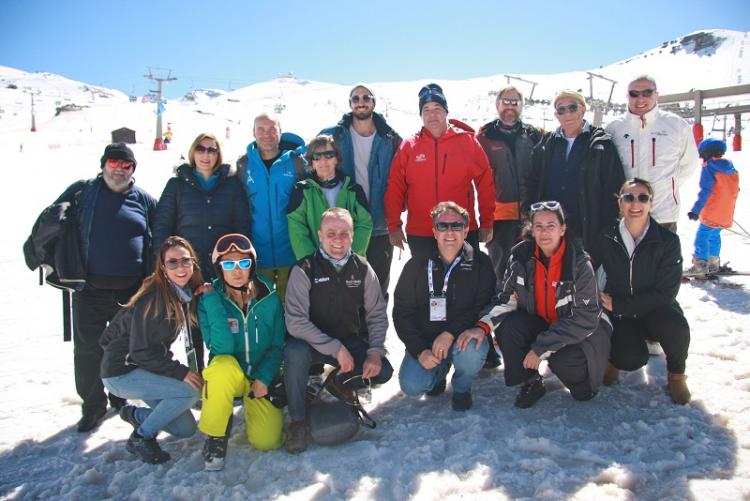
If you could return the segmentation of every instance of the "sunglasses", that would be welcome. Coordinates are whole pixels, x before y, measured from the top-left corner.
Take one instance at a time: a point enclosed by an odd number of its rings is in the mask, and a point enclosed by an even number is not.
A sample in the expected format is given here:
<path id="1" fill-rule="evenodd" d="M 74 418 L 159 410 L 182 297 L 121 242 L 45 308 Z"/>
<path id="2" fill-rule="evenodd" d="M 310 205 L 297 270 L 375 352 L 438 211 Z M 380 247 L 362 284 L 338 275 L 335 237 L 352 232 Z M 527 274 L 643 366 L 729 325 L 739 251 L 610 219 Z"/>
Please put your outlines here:
<path id="1" fill-rule="evenodd" d="M 632 98 L 637 98 L 641 96 L 647 98 L 652 96 L 656 90 L 657 89 L 645 89 L 640 91 L 634 90 L 630 90 L 628 91 L 628 95 Z"/>
<path id="2" fill-rule="evenodd" d="M 564 115 L 566 112 L 575 113 L 579 110 L 579 105 L 575 103 L 574 103 L 567 106 L 560 106 L 556 108 L 556 113 L 559 115 Z"/>
<path id="3" fill-rule="evenodd" d="M 222 270 L 227 271 L 231 271 L 239 267 L 239 269 L 244 270 L 249 269 L 252 265 L 253 260 L 250 258 L 246 258 L 238 260 L 233 260 L 221 261 L 220 263 Z"/>
<path id="4" fill-rule="evenodd" d="M 118 168 L 126 170 L 133 168 L 133 162 L 125 160 L 109 159 L 108 158 L 107 163 L 111 168 Z"/>
<path id="5" fill-rule="evenodd" d="M 365 103 L 369 103 L 373 101 L 374 101 L 374 97 L 371 95 L 361 95 L 363 96 L 356 95 L 352 95 L 349 100 L 353 103 L 358 103 L 361 101 L 360 100 Z"/>
<path id="6" fill-rule="evenodd" d="M 517 106 L 520 102 L 520 100 L 518 99 L 514 99 L 502 98 L 500 101 L 503 103 L 501 104 L 508 105 Z"/>
<path id="7" fill-rule="evenodd" d="M 224 255 L 234 250 L 243 253 L 251 253 L 253 249 L 250 240 L 242 234 L 229 234 L 220 238 L 217 242 L 215 247 L 216 251 L 219 255 Z"/>
<path id="8" fill-rule="evenodd" d="M 171 270 L 175 270 L 180 267 L 185 268 L 192 268 L 194 264 L 194 260 L 191 256 L 179 259 L 170 259 L 165 261 L 165 265 L 167 269 Z"/>
<path id="9" fill-rule="evenodd" d="M 449 230 L 456 231 L 461 231 L 466 228 L 466 224 L 461 221 L 457 221 L 453 222 L 439 222 L 435 223 L 434 228 L 439 232 L 444 232 Z"/>
<path id="10" fill-rule="evenodd" d="M 629 203 L 633 203 L 636 199 L 640 202 L 644 204 L 650 202 L 652 198 L 650 194 L 644 193 L 640 193 L 636 196 L 635 194 L 631 193 L 624 193 L 618 197 L 625 202 Z"/>
<path id="11" fill-rule="evenodd" d="M 320 152 L 316 152 L 311 155 L 313 160 L 315 161 L 323 159 L 323 158 L 328 159 L 332 159 L 336 157 L 336 152 L 333 150 L 328 150 Z"/>
<path id="12" fill-rule="evenodd" d="M 200 153 L 218 154 L 219 150 L 217 147 L 207 147 L 200 145 L 199 145 L 195 147 L 194 151 Z"/>

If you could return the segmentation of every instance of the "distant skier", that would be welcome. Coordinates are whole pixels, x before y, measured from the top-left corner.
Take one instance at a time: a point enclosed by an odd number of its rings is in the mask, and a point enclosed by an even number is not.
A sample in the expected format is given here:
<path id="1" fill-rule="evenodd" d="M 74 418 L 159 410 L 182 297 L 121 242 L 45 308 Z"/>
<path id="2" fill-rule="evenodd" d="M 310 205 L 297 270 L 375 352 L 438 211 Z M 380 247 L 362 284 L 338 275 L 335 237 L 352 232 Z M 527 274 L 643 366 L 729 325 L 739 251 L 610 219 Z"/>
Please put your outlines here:
<path id="1" fill-rule="evenodd" d="M 735 207 L 739 191 L 739 176 L 731 161 L 722 158 L 726 151 L 726 143 L 721 140 L 710 138 L 701 142 L 698 148 L 703 164 L 700 180 L 700 189 L 697 200 L 688 214 L 689 219 L 695 221 L 700 219 L 700 224 L 697 230 L 694 244 L 693 265 L 688 271 L 688 275 L 698 275 L 718 272 L 720 268 L 721 230 L 732 226 Z"/>

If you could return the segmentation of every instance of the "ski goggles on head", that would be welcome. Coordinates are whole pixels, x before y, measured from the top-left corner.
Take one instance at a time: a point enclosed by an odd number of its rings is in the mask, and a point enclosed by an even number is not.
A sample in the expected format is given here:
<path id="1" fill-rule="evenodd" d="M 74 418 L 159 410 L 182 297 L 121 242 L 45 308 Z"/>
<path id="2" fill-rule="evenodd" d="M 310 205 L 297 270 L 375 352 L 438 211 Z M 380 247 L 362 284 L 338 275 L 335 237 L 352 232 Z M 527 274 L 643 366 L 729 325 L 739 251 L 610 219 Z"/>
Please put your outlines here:
<path id="1" fill-rule="evenodd" d="M 546 210 L 559 213 L 562 217 L 564 223 L 564 214 L 560 202 L 552 200 L 549 201 L 543 201 L 532 203 L 530 206 L 530 214 L 534 215 L 533 214 L 537 212 Z"/>
<path id="2" fill-rule="evenodd" d="M 215 246 L 215 251 L 220 256 L 221 256 L 230 252 L 235 251 L 243 253 L 252 253 L 253 249 L 250 241 L 246 236 L 239 234 L 228 234 L 221 237 L 217 242 Z"/>
<path id="3" fill-rule="evenodd" d="M 220 265 L 223 271 L 231 271 L 237 268 L 244 270 L 250 269 L 252 265 L 253 261 L 250 257 L 238 260 L 232 260 L 220 261 Z"/>

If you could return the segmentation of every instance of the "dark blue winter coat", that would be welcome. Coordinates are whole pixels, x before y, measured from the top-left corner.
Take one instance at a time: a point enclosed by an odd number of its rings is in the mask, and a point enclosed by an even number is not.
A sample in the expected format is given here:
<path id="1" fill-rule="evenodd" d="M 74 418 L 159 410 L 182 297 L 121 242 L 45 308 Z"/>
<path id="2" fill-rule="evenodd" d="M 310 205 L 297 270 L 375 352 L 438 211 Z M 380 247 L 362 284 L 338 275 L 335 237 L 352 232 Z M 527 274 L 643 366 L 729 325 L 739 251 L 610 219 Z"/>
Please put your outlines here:
<path id="1" fill-rule="evenodd" d="M 304 139 L 289 132 L 282 134 L 280 144 L 282 155 L 275 161 L 270 169 L 266 167 L 261 158 L 256 142 L 249 143 L 247 153 L 238 160 L 237 164 L 239 175 L 251 206 L 252 232 L 251 238 L 258 255 L 258 268 L 272 268 L 292 266 L 296 261 L 289 237 L 286 211 L 292 190 L 304 170 L 304 161 L 301 156 L 305 153 Z"/>
<path id="2" fill-rule="evenodd" d="M 185 238 L 191 243 L 198 255 L 201 271 L 205 280 L 216 277 L 211 262 L 211 253 L 218 238 L 227 233 L 239 233 L 250 236 L 250 211 L 246 197 L 239 180 L 229 165 L 221 165 L 216 172 L 218 178 L 209 190 L 204 189 L 194 174 L 195 168 L 187 163 L 177 168 L 176 176 L 167 182 L 157 206 L 153 225 L 154 249 L 158 249 L 167 237 L 175 235 Z"/>
<path id="3" fill-rule="evenodd" d="M 401 137 L 388 125 L 382 115 L 373 112 L 373 118 L 376 128 L 376 135 L 373 141 L 368 168 L 369 176 L 369 190 L 368 197 L 370 212 L 373 222 L 372 236 L 388 235 L 388 231 L 385 220 L 384 197 L 390 172 L 391 162 L 402 141 Z M 324 129 L 319 133 L 332 135 L 341 153 L 342 161 L 337 167 L 355 183 L 361 184 L 356 178 L 354 162 L 354 156 L 350 128 L 353 119 L 351 113 L 346 113 L 336 126 Z"/>
<path id="4" fill-rule="evenodd" d="M 84 181 L 77 181 L 67 188 L 54 203 L 71 202 L 77 197 L 76 211 L 75 215 L 79 233 L 79 241 L 81 256 L 84 268 L 87 269 L 89 256 L 90 236 L 97 199 L 104 182 L 101 174 L 95 178 Z M 148 275 L 152 270 L 153 219 L 157 201 L 144 190 L 132 184 L 127 196 L 132 197 L 143 207 L 147 217 L 147 231 L 144 236 L 142 261 L 143 265 L 143 276 Z M 80 290 L 83 287 L 76 287 Z"/>

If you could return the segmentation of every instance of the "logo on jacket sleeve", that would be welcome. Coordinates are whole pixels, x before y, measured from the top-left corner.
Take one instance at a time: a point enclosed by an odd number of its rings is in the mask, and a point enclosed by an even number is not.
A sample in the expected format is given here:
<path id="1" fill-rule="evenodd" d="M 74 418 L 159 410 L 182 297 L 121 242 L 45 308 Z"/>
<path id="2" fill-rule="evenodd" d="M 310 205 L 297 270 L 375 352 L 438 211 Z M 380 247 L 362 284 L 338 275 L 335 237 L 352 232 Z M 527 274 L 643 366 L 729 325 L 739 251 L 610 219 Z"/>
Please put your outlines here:
<path id="1" fill-rule="evenodd" d="M 425 162 L 427 159 L 426 155 L 423 153 L 418 153 L 415 158 L 415 162 Z"/>

